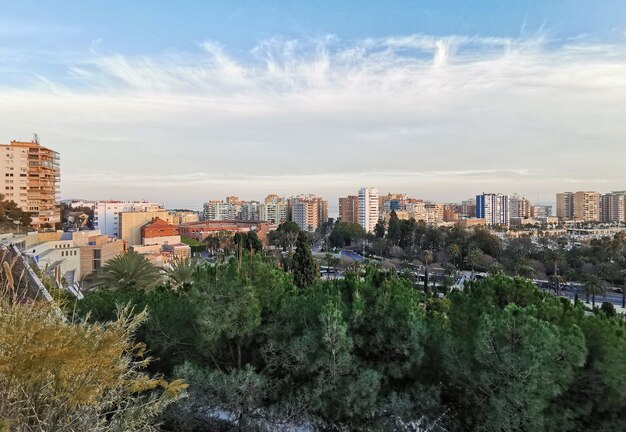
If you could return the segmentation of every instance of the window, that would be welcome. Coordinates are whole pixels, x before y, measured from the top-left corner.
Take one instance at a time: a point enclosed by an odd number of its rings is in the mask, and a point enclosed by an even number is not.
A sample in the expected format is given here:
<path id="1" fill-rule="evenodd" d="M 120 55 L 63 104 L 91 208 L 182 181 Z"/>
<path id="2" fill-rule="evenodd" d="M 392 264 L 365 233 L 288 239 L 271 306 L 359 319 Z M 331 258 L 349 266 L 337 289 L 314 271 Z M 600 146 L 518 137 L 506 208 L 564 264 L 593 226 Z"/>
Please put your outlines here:
<path id="1" fill-rule="evenodd" d="M 101 267 L 101 250 L 95 249 L 93 252 L 93 269 L 95 270 L 99 270 Z"/>

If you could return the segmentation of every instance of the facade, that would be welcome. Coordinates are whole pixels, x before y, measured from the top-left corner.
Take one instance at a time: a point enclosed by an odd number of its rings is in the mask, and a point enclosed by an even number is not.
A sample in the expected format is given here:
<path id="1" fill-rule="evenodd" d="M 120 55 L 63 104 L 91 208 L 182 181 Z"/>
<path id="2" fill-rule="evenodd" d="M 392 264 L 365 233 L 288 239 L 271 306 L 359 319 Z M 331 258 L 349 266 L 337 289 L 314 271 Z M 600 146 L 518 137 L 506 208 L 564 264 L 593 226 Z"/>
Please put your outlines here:
<path id="1" fill-rule="evenodd" d="M 94 210 L 94 229 L 99 231 L 104 235 L 116 238 L 121 238 L 120 232 L 120 213 L 125 212 L 152 211 L 163 210 L 159 204 L 149 202 L 137 201 L 100 201 L 96 203 Z"/>
<path id="2" fill-rule="evenodd" d="M 550 205 L 533 205 L 531 208 L 531 217 L 538 220 L 543 221 L 545 218 L 546 220 L 551 217 L 552 217 L 552 206 Z"/>
<path id="3" fill-rule="evenodd" d="M 39 228 L 48 225 L 52 227 L 60 221 L 60 210 L 57 203 L 57 195 L 59 191 L 60 176 L 59 153 L 40 145 L 36 137 L 32 142 L 11 141 L 9 145 L 0 145 L 0 193 L 4 195 L 6 200 L 15 202 L 20 208 L 32 217 L 32 227 Z"/>
<path id="4" fill-rule="evenodd" d="M 435 225 L 440 224 L 444 222 L 444 205 L 439 203 L 426 202 L 424 205 L 426 216 L 425 222 L 428 224 Z"/>
<path id="5" fill-rule="evenodd" d="M 503 225 L 508 226 L 510 222 L 509 196 L 507 195 L 490 193 L 490 194 L 483 193 L 482 195 L 477 195 L 476 200 L 476 218 L 481 219 L 485 219 L 486 225 Z"/>
<path id="6" fill-rule="evenodd" d="M 169 219 L 173 225 L 179 225 L 184 223 L 197 222 L 199 221 L 199 216 L 197 212 L 190 211 L 186 210 L 170 210 L 169 213 Z"/>
<path id="7" fill-rule="evenodd" d="M 568 220 L 573 219 L 574 215 L 574 193 L 570 192 L 565 192 L 561 193 L 556 193 L 556 216 L 560 219 L 564 220 Z"/>
<path id="8" fill-rule="evenodd" d="M 510 199 L 509 203 L 510 213 L 510 218 L 527 219 L 531 217 L 531 205 L 528 199 L 525 198 L 525 197 L 514 194 Z"/>
<path id="9" fill-rule="evenodd" d="M 359 196 L 350 195 L 352 196 L 340 198 L 338 199 L 339 209 L 339 218 L 341 222 L 358 223 Z"/>
<path id="10" fill-rule="evenodd" d="M 320 197 L 313 195 L 302 195 L 293 197 L 289 200 L 291 208 L 291 213 L 292 221 L 296 223 L 300 228 L 302 230 L 311 232 L 316 230 L 320 225 L 328 220 L 328 203 Z"/>
<path id="11" fill-rule="evenodd" d="M 285 202 L 267 202 L 259 205 L 259 220 L 263 221 L 267 221 L 273 224 L 278 225 L 288 220 L 288 204 Z"/>
<path id="12" fill-rule="evenodd" d="M 161 219 L 169 223 L 169 213 L 163 209 L 148 211 L 129 211 L 119 213 L 119 234 L 118 238 L 125 240 L 129 246 L 138 245 L 142 244 L 142 227 L 153 220 L 157 218 Z"/>
<path id="13" fill-rule="evenodd" d="M 358 198 L 359 196 L 358 213 L 358 221 L 361 226 L 368 233 L 373 232 L 376 225 L 379 219 L 380 214 L 379 203 L 379 191 L 375 188 L 368 188 L 364 187 L 359 190 Z"/>
<path id="14" fill-rule="evenodd" d="M 600 202 L 600 210 L 601 216 L 600 218 L 602 222 L 617 222 L 621 223 L 626 222 L 626 191 L 621 191 L 617 192 L 612 192 L 601 195 Z"/>
<path id="15" fill-rule="evenodd" d="M 203 208 L 203 220 L 208 221 L 229 221 L 236 220 L 237 216 L 237 205 L 232 203 L 218 200 L 212 200 L 204 203 Z"/>
<path id="16" fill-rule="evenodd" d="M 246 202 L 239 203 L 239 212 L 237 219 L 245 221 L 256 221 L 260 220 L 260 208 L 259 210 L 260 203 L 256 201 L 250 201 Z"/>
<path id="17" fill-rule="evenodd" d="M 168 222 L 157 217 L 152 220 L 140 228 L 142 244 L 156 244 L 153 239 L 176 239 L 176 242 L 180 242 L 179 228 L 175 226 L 168 223 Z"/>
<path id="18" fill-rule="evenodd" d="M 574 194 L 574 220 L 587 222 L 590 221 L 600 221 L 600 194 L 596 192 L 580 191 Z"/>
<path id="19" fill-rule="evenodd" d="M 557 217 L 562 220 L 572 220 L 582 222 L 597 221 L 601 221 L 600 208 L 600 194 L 596 192 L 586 191 L 580 191 L 576 192 L 565 192 L 556 194 L 557 213 Z"/>

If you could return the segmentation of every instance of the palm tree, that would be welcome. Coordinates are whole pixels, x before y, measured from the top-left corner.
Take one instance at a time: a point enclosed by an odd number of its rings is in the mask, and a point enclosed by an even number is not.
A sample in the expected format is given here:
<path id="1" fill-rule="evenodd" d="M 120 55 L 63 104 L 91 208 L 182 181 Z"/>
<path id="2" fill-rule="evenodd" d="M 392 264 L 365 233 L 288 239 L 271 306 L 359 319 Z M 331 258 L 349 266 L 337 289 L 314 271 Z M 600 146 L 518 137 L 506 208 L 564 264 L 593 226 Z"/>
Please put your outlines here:
<path id="1" fill-rule="evenodd" d="M 530 279 L 534 276 L 535 272 L 534 268 L 527 264 L 523 262 L 522 263 L 518 263 L 515 267 L 515 274 L 517 277 L 521 277 L 526 279 Z"/>
<path id="2" fill-rule="evenodd" d="M 467 265 L 471 268 L 472 272 L 472 278 L 474 277 L 475 269 L 475 268 L 480 262 L 483 256 L 483 254 L 481 250 L 477 248 L 471 248 L 467 253 L 465 259 Z"/>
<path id="3" fill-rule="evenodd" d="M 429 277 L 428 270 L 428 266 L 433 260 L 433 255 L 432 251 L 428 250 L 424 251 L 423 252 L 421 258 L 425 265 L 424 291 L 426 294 L 428 291 L 428 281 Z"/>
<path id="4" fill-rule="evenodd" d="M 199 260 L 192 258 L 177 258 L 168 265 L 165 269 L 165 274 L 168 282 L 172 288 L 176 290 L 187 291 L 192 287 L 197 270 L 202 266 Z"/>
<path id="5" fill-rule="evenodd" d="M 457 261 L 455 264 L 459 264 L 458 260 L 461 256 L 462 254 L 462 250 L 461 246 L 455 243 L 448 245 L 447 251 L 448 255 L 449 255 L 453 262 Z"/>
<path id="6" fill-rule="evenodd" d="M 605 284 L 603 280 L 599 277 L 595 275 L 588 275 L 583 285 L 585 292 L 587 296 L 587 301 L 590 294 L 592 297 L 592 307 L 595 308 L 595 298 L 596 294 L 604 293 L 605 289 Z"/>
<path id="7" fill-rule="evenodd" d="M 161 271 L 143 256 L 132 250 L 127 253 L 116 257 L 106 263 L 97 274 L 95 282 L 93 286 L 99 288 L 116 289 L 126 287 L 138 287 L 148 289 L 153 287 L 161 281 Z"/>

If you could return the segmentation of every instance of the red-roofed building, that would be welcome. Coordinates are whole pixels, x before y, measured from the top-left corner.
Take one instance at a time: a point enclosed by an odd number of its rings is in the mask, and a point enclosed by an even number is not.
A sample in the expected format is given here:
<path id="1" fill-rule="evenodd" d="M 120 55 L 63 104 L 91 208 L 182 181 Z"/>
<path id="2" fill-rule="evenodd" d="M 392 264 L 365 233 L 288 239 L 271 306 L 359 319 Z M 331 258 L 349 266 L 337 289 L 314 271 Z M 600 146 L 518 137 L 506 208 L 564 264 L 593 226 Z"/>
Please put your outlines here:
<path id="1" fill-rule="evenodd" d="M 141 237 L 144 239 L 159 237 L 166 237 L 177 236 L 179 235 L 179 231 L 178 227 L 174 226 L 163 220 L 157 217 L 150 222 L 141 227 Z"/>

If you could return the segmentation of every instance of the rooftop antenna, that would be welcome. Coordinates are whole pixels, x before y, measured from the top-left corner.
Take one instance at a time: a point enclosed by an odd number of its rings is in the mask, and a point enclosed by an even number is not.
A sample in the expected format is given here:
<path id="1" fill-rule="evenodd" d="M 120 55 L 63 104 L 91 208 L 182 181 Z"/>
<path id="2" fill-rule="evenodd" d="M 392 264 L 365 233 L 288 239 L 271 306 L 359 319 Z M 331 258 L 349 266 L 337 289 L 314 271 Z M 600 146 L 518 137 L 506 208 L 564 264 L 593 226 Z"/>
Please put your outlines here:
<path id="1" fill-rule="evenodd" d="M 37 133 L 33 133 L 33 142 L 39 145 L 40 144 L 39 139 L 39 137 Z"/>

